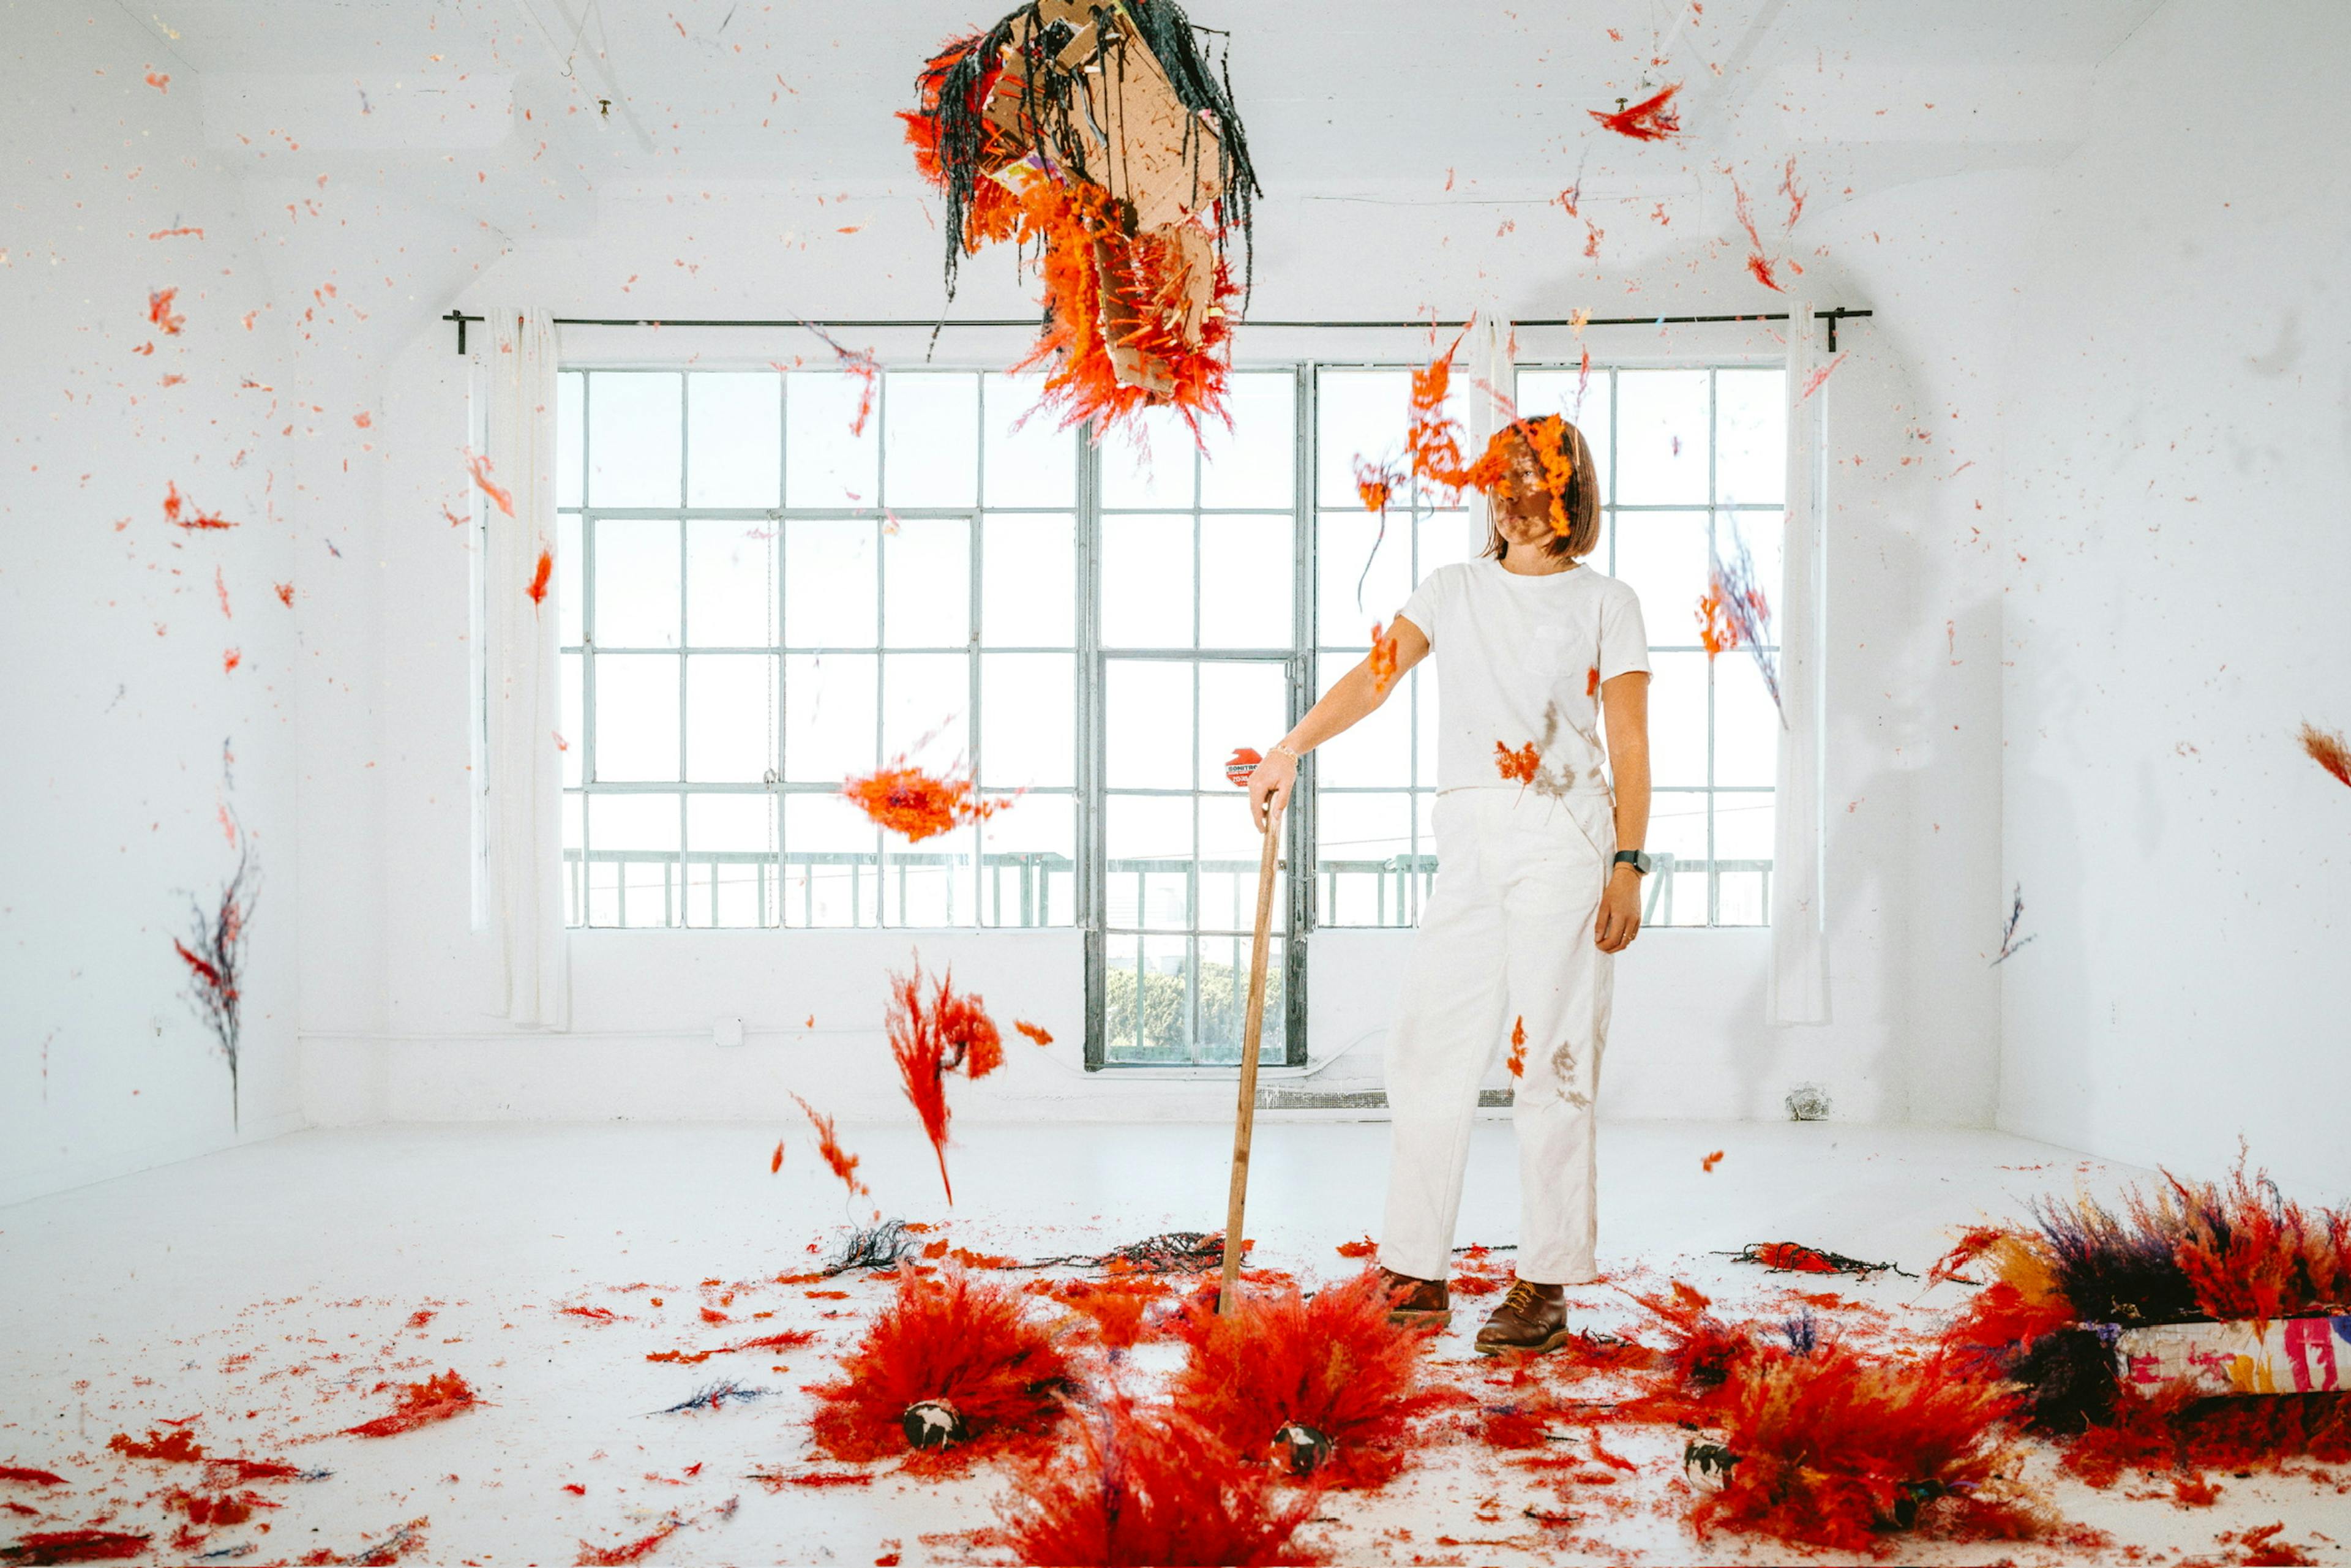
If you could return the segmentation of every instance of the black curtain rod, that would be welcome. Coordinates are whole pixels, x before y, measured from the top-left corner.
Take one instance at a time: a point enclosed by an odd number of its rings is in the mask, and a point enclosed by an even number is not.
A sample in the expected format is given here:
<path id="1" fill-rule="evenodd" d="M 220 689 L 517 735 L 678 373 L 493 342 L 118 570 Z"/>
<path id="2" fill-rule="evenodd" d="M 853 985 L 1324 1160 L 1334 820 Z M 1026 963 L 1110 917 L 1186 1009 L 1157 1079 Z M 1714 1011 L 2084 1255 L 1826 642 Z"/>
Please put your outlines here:
<path id="1" fill-rule="evenodd" d="M 553 318 L 553 325 L 627 328 L 703 328 L 738 329 L 818 328 L 851 329 L 1036 329 L 1038 319 L 916 320 L 913 319 L 693 319 Z M 1789 312 L 1712 315 L 1667 315 L 1613 318 L 1521 319 L 1511 322 L 1513 327 L 1652 326 L 1788 320 Z M 1437 324 L 1426 319 L 1402 320 L 1242 321 L 1239 325 L 1297 329 L 1427 329 Z M 1828 324 L 1827 348 L 1835 352 L 1838 324 L 1844 319 L 1872 317 L 1871 309 L 1838 307 L 1814 312 Z M 456 323 L 459 353 L 466 352 L 466 325 L 485 319 L 453 309 L 442 319 Z"/>

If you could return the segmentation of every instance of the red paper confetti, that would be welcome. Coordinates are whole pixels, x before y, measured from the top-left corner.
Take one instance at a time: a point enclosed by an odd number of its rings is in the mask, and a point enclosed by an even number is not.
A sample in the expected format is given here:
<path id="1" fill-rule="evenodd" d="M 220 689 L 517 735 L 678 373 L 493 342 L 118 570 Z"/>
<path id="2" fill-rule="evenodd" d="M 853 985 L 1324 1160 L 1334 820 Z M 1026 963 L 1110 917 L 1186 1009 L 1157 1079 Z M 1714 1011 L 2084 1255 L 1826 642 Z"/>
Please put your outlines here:
<path id="1" fill-rule="evenodd" d="M 396 1407 L 391 1414 L 344 1430 L 345 1435 L 382 1437 L 449 1418 L 479 1404 L 475 1395 L 461 1375 L 453 1369 L 423 1382 L 397 1385 Z"/>
<path id="2" fill-rule="evenodd" d="M 178 289 L 174 287 L 150 291 L 149 319 L 166 335 L 179 335 L 184 324 L 184 316 L 173 313 L 172 307 Z"/>
<path id="3" fill-rule="evenodd" d="M 223 658 L 224 673 L 233 672 L 241 664 L 241 649 L 233 647 L 225 651 Z"/>
<path id="4" fill-rule="evenodd" d="M 273 583 L 274 589 L 282 604 L 290 609 L 293 600 L 296 586 L 291 581 Z"/>
<path id="5" fill-rule="evenodd" d="M 954 992 L 950 971 L 940 978 L 927 1002 L 923 994 L 923 975 L 918 962 L 911 977 L 891 976 L 892 998 L 884 1023 L 905 1092 L 934 1147 L 948 1203 L 954 1202 L 944 1155 L 951 1112 L 945 1098 L 944 1079 L 947 1073 L 960 1069 L 967 1079 L 980 1079 L 1002 1063 L 1002 1045 L 999 1032 L 984 1009 L 982 998 Z"/>
<path id="6" fill-rule="evenodd" d="M 543 549 L 539 555 L 533 578 L 526 591 L 535 606 L 542 607 L 551 575 L 553 565 L 551 552 Z"/>
<path id="7" fill-rule="evenodd" d="M 150 71 L 145 74 L 144 78 L 146 84 L 168 95 L 168 85 L 171 78 L 168 74 Z"/>
<path id="8" fill-rule="evenodd" d="M 1357 1259 L 1374 1256 L 1377 1250 L 1377 1242 L 1371 1237 L 1367 1235 L 1358 1240 L 1336 1244 L 1335 1250 L 1339 1256 L 1353 1259 Z"/>
<path id="9" fill-rule="evenodd" d="M 801 1097 L 795 1093 L 794 1098 L 810 1120 L 818 1135 L 820 1155 L 836 1176 L 842 1180 L 852 1195 L 867 1195 L 871 1190 L 853 1175 L 861 1158 L 842 1151 L 836 1138 L 833 1118 L 820 1114 Z"/>
<path id="10" fill-rule="evenodd" d="M 841 792 L 881 827 L 904 834 L 910 842 L 918 842 L 966 822 L 982 821 L 1006 807 L 1008 800 L 979 799 L 972 778 L 941 778 L 909 764 L 902 755 L 873 774 L 849 779 Z"/>
<path id="11" fill-rule="evenodd" d="M 225 529 L 238 526 L 214 514 L 208 514 L 185 500 L 177 490 L 175 483 L 167 482 L 167 495 L 162 506 L 166 520 L 186 530 L 207 529 Z M 190 514 L 183 517 L 183 509 Z"/>
<path id="12" fill-rule="evenodd" d="M 1510 1038 L 1511 1050 L 1507 1061 L 1508 1070 L 1513 1078 L 1523 1078 L 1527 1039 L 1522 1014 L 1515 1019 Z"/>
<path id="13" fill-rule="evenodd" d="M 811 323 L 807 327 L 833 351 L 842 371 L 862 382 L 859 406 L 851 423 L 850 431 L 852 437 L 860 436 L 874 407 L 882 368 L 872 351 L 847 349 L 820 328 Z M 855 232 L 853 227 L 840 231 L 845 233 Z"/>
<path id="14" fill-rule="evenodd" d="M 1668 107 L 1681 83 L 1674 83 L 1638 103 L 1614 112 L 1586 111 L 1605 129 L 1635 141 L 1660 141 L 1677 134 L 1680 129 L 1677 113 Z"/>
<path id="15" fill-rule="evenodd" d="M 1403 483 L 1405 476 L 1392 465 L 1372 463 L 1359 455 L 1353 459 L 1357 492 L 1365 510 L 1384 514 L 1396 489 Z"/>
<path id="16" fill-rule="evenodd" d="M 1707 1174 L 1710 1174 L 1725 1156 L 1725 1151 L 1716 1150 L 1703 1157 L 1702 1164 L 1702 1171 Z"/>
<path id="17" fill-rule="evenodd" d="M 1049 1046 L 1053 1042 L 1053 1036 L 1042 1027 L 1025 1020 L 1016 1020 L 1014 1026 L 1016 1030 L 1040 1047 Z"/>
<path id="18" fill-rule="evenodd" d="M 1541 764 L 1541 751 L 1531 740 L 1514 752 L 1499 740 L 1495 745 L 1498 772 L 1503 779 L 1525 784 L 1533 782 Z"/>
<path id="19" fill-rule="evenodd" d="M 2301 727 L 2298 738 L 2304 751 L 2330 775 L 2346 785 L 2351 785 L 2351 746 L 2347 746 L 2342 732 L 2324 732 L 2306 721 Z"/>
<path id="20" fill-rule="evenodd" d="M 511 492 L 493 482 L 489 476 L 492 470 L 490 460 L 484 455 L 478 455 L 467 450 L 465 455 L 465 463 L 476 486 L 498 508 L 501 513 L 510 517 L 515 515 Z"/>
<path id="21" fill-rule="evenodd" d="M 779 1139 L 771 1156 L 770 1166 L 771 1174 L 778 1172 L 784 1160 L 785 1149 L 784 1143 Z"/>
<path id="22" fill-rule="evenodd" d="M 10 1561 L 20 1563 L 68 1563 L 124 1559 L 148 1554 L 150 1536 L 91 1528 L 78 1528 L 61 1531 L 31 1532 L 14 1541 L 9 1549 Z"/>

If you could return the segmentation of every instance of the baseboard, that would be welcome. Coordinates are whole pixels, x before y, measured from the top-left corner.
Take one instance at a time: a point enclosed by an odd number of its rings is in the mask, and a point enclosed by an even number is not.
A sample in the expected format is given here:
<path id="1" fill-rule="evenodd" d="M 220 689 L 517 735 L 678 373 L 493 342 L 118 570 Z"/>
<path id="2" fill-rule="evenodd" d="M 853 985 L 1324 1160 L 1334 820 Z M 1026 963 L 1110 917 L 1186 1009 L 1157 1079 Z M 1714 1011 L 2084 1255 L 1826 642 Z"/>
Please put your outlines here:
<path id="1" fill-rule="evenodd" d="M 240 1134 L 225 1143 L 196 1133 L 144 1149 L 122 1150 L 39 1163 L 15 1163 L 0 1167 L 0 1209 L 16 1204 L 270 1140 L 305 1128 L 310 1124 L 298 1109 L 256 1118 L 255 1133 Z"/>

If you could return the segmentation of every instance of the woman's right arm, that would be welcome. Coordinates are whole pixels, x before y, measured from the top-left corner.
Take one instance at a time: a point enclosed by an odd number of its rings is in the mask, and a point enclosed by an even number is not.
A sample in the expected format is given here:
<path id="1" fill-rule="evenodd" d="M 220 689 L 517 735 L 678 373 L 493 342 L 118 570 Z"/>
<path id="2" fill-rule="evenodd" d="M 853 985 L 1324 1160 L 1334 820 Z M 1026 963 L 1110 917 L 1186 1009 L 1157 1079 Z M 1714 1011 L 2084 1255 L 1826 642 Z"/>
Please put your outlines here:
<path id="1" fill-rule="evenodd" d="M 1369 654 L 1341 677 L 1278 745 L 1301 757 L 1322 743 L 1345 731 L 1379 707 L 1405 674 L 1427 655 L 1431 645 L 1423 631 L 1409 620 L 1398 615 L 1390 630 L 1396 646 L 1394 673 L 1382 686 L 1372 671 Z M 1278 800 L 1285 807 L 1296 777 L 1298 762 L 1281 749 L 1273 749 L 1251 773 L 1249 789 L 1252 821 L 1261 831 L 1266 823 L 1269 801 Z"/>

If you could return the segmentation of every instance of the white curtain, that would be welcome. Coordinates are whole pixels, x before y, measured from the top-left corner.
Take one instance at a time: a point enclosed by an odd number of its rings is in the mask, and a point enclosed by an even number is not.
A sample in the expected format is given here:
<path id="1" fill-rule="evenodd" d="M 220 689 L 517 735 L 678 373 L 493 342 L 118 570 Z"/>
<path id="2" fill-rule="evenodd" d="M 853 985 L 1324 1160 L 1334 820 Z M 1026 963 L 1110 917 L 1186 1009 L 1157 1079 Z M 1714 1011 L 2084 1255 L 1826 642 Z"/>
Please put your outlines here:
<path id="1" fill-rule="evenodd" d="M 543 556 L 551 560 L 556 546 L 556 340 L 547 313 L 494 307 L 486 311 L 487 334 L 481 366 L 487 471 L 475 496 L 486 518 L 484 560 L 488 914 L 501 952 L 503 991 L 498 1015 L 517 1024 L 559 1031 L 569 1028 L 569 970 L 563 894 L 558 632 L 558 573 L 549 570 L 541 602 L 530 596 Z M 486 489 L 492 484 L 511 499 L 511 515 Z"/>
<path id="2" fill-rule="evenodd" d="M 1816 364 L 1815 318 L 1810 304 L 1797 304 L 1791 312 L 1787 359 L 1787 461 L 1783 584 L 1779 615 L 1780 670 L 1784 728 L 1779 755 L 1771 911 L 1772 950 L 1767 1018 L 1773 1024 L 1822 1024 L 1830 1019 L 1824 892 L 1823 720 L 1824 512 L 1823 494 L 1825 388 L 1808 391 Z"/>

